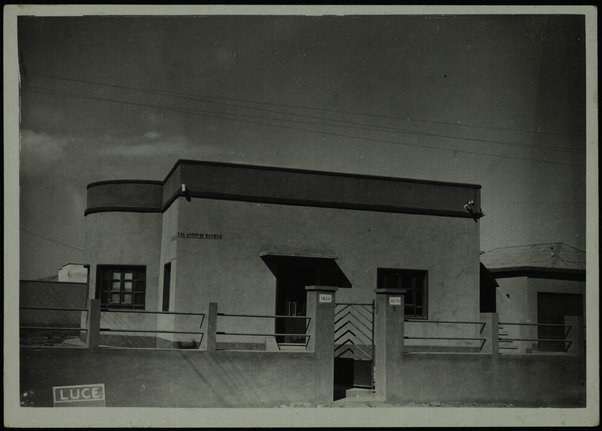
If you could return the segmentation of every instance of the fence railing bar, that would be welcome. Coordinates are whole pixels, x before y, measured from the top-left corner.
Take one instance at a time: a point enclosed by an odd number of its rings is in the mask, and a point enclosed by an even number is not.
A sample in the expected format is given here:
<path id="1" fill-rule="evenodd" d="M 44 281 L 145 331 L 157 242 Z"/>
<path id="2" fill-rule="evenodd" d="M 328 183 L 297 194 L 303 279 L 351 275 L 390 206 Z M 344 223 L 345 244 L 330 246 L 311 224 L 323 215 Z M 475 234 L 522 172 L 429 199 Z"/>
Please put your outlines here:
<path id="1" fill-rule="evenodd" d="M 524 323 L 516 322 L 518 323 L 499 322 L 499 325 L 523 326 L 540 326 L 561 327 L 570 327 L 570 325 L 561 324 L 543 323 Z"/>
<path id="2" fill-rule="evenodd" d="M 529 341 L 536 342 L 540 341 L 549 342 L 570 342 L 570 340 L 567 340 L 559 338 L 527 338 L 500 338 L 497 340 L 501 342 L 522 341 Z"/>
<path id="3" fill-rule="evenodd" d="M 435 320 L 431 320 L 409 319 L 404 319 L 404 322 L 409 323 L 435 323 L 456 324 L 471 324 L 478 325 L 476 324 L 485 325 L 486 323 L 487 322 L 473 321 L 453 321 Z"/>
<path id="4" fill-rule="evenodd" d="M 306 333 L 308 332 L 311 325 L 311 318 L 309 318 L 306 323 L 305 328 Z"/>
<path id="5" fill-rule="evenodd" d="M 248 336 L 292 336 L 305 337 L 309 337 L 311 336 L 307 334 L 291 333 L 241 333 L 227 332 L 217 331 L 216 334 L 221 335 L 225 335 Z"/>
<path id="6" fill-rule="evenodd" d="M 80 349 L 84 350 L 89 348 L 83 345 L 50 345 L 28 344 L 20 344 L 19 347 L 23 347 L 39 349 Z"/>
<path id="7" fill-rule="evenodd" d="M 481 340 L 486 340 L 486 338 L 474 337 L 420 337 L 404 336 L 404 339 L 412 339 L 433 340 Z"/>
<path id="8" fill-rule="evenodd" d="M 182 334 L 204 334 L 203 332 L 193 331 L 178 331 L 156 330 L 145 330 L 127 329 L 105 328 L 100 328 L 100 332 L 123 332 L 146 333 L 159 333 Z"/>
<path id="9" fill-rule="evenodd" d="M 306 316 L 299 316 L 277 315 L 261 315 L 239 314 L 217 313 L 218 316 L 231 317 L 237 317 L 260 318 L 276 318 L 299 319 L 310 319 L 310 317 Z"/>
<path id="10" fill-rule="evenodd" d="M 59 311 L 78 311 L 82 312 L 83 311 L 87 312 L 89 310 L 85 308 L 69 308 L 49 307 L 30 307 L 22 306 L 18 308 L 21 310 L 38 310 Z"/>
<path id="11" fill-rule="evenodd" d="M 85 328 L 73 327 L 46 327 L 42 326 L 38 327 L 34 326 L 22 326 L 18 329 L 22 330 L 26 329 L 39 330 L 60 330 L 81 331 L 87 331 L 89 330 Z"/>
<path id="12" fill-rule="evenodd" d="M 129 310 L 108 309 L 104 310 L 100 310 L 103 312 L 114 313 L 123 313 L 152 314 L 175 315 L 201 316 L 205 317 L 205 313 L 181 312 L 154 311 L 142 310 Z"/>

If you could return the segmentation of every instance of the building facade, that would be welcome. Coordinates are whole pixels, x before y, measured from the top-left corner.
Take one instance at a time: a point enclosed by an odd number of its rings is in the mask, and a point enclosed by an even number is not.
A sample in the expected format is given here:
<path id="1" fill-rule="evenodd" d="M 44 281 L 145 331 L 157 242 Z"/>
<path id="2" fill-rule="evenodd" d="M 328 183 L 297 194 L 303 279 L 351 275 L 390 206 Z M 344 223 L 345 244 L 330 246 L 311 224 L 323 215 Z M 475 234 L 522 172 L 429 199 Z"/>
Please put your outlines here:
<path id="1" fill-rule="evenodd" d="M 475 185 L 199 161 L 179 160 L 163 181 L 113 180 L 89 184 L 87 198 L 85 259 L 89 267 L 89 295 L 102 301 L 102 326 L 113 329 L 116 335 L 119 328 L 142 328 L 178 332 L 198 330 L 198 319 L 191 316 L 131 312 L 140 311 L 207 313 L 209 303 L 217 302 L 221 313 L 236 314 L 304 316 L 305 312 L 305 285 L 338 286 L 337 303 L 371 303 L 376 288 L 405 289 L 405 317 L 420 320 L 479 320 L 479 248 L 480 186 Z M 292 319 L 251 319 L 243 322 L 235 317 L 219 319 L 219 331 L 237 333 L 297 333 L 303 329 Z M 295 337 L 255 337 L 224 335 L 221 341 L 263 344 L 293 344 L 300 341 Z M 154 343 L 205 343 L 193 335 L 160 333 Z M 408 330 L 428 336 L 428 324 Z"/>
<path id="2" fill-rule="evenodd" d="M 563 338 L 569 327 L 555 326 L 534 326 L 538 325 L 567 325 L 566 316 L 585 317 L 585 252 L 560 242 L 498 248 L 484 253 L 480 259 L 497 283 L 496 306 L 499 320 L 503 327 L 503 334 L 508 337 L 526 340 Z M 537 351 L 562 351 L 566 347 L 564 342 L 547 342 L 523 341 L 504 344 L 504 348 L 519 353 L 527 353 Z M 505 323 L 521 323 L 526 325 L 502 325 Z"/>

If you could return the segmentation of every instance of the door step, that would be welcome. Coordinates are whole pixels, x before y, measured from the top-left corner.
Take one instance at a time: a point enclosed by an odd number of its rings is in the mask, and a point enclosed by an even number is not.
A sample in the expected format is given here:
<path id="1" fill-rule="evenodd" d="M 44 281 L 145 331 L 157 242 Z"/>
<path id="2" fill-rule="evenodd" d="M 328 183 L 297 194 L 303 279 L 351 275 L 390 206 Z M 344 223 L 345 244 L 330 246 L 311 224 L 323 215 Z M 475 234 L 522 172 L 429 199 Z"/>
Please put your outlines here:
<path id="1" fill-rule="evenodd" d="M 374 401 L 378 400 L 378 399 L 374 390 L 365 388 L 351 388 L 346 390 L 346 398 L 344 398 L 348 400 L 367 401 Z"/>

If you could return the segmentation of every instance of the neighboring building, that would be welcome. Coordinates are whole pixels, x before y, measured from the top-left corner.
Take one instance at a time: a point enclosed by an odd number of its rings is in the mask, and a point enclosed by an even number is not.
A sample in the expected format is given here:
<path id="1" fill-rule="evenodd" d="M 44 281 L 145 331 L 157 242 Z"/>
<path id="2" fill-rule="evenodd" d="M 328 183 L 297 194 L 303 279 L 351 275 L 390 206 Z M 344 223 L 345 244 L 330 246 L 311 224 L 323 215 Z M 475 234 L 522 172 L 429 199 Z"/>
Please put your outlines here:
<path id="1" fill-rule="evenodd" d="M 81 264 L 69 263 L 62 266 L 56 275 L 44 277 L 38 280 L 20 280 L 19 286 L 20 321 L 22 325 L 35 326 L 57 326 L 66 325 L 71 326 L 85 322 L 85 315 L 79 312 L 60 310 L 36 310 L 31 308 L 72 308 L 81 309 L 87 307 L 88 293 L 87 267 Z"/>
<path id="2" fill-rule="evenodd" d="M 498 283 L 496 305 L 504 337 L 529 339 L 538 338 L 563 338 L 565 328 L 559 327 L 502 325 L 505 323 L 550 324 L 565 324 L 565 316 L 584 316 L 585 280 L 585 252 L 560 242 L 498 248 L 481 254 L 481 261 Z M 500 347 L 520 353 L 532 351 L 558 351 L 564 348 L 564 342 L 525 342 L 500 343 Z"/>
<path id="3" fill-rule="evenodd" d="M 88 270 L 86 265 L 74 263 L 69 263 L 64 265 L 59 269 L 58 274 L 58 281 L 61 282 L 88 283 Z"/>
<path id="4" fill-rule="evenodd" d="M 88 292 L 86 283 L 63 282 L 42 280 L 20 280 L 19 289 L 20 324 L 30 326 L 80 326 L 83 312 L 59 310 L 37 310 L 33 308 L 50 308 L 83 309 L 87 307 Z"/>
<path id="5" fill-rule="evenodd" d="M 371 303 L 377 288 L 405 288 L 405 317 L 427 320 L 479 320 L 479 248 L 480 186 L 476 185 L 210 162 L 179 160 L 163 181 L 133 180 L 112 180 L 89 184 L 87 197 L 85 261 L 89 264 L 89 296 L 100 298 L 103 310 L 101 326 L 114 329 L 135 328 L 184 331 L 198 330 L 198 317 L 128 313 L 135 310 L 207 313 L 209 302 L 218 302 L 220 312 L 269 315 L 305 315 L 305 285 L 327 285 L 340 287 L 336 294 L 337 303 Z M 218 331 L 253 333 L 300 333 L 305 329 L 295 321 L 258 319 L 219 318 Z M 273 344 L 273 338 L 222 336 L 222 341 Z M 157 344 L 199 340 L 196 336 L 159 334 Z M 409 324 L 407 333 L 425 337 L 437 328 Z M 277 342 L 299 343 L 298 337 L 281 337 Z M 408 345 L 416 342 L 441 344 L 438 340 L 408 340 Z"/>

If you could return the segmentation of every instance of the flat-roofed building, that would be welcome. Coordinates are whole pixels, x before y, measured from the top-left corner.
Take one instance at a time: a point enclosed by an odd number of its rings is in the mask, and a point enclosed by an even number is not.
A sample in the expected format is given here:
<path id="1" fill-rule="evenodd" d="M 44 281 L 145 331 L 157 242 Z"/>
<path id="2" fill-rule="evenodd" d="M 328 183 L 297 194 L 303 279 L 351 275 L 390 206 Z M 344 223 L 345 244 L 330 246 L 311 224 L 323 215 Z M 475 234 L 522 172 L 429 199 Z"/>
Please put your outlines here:
<path id="1" fill-rule="evenodd" d="M 479 185 L 187 160 L 178 160 L 163 181 L 113 180 L 88 184 L 85 259 L 90 268 L 89 281 L 90 296 L 102 300 L 102 327 L 128 327 L 183 331 L 198 330 L 198 322 L 194 317 L 127 313 L 135 310 L 207 313 L 209 303 L 218 302 L 219 311 L 232 314 L 305 315 L 305 285 L 337 286 L 336 303 L 351 304 L 371 304 L 377 288 L 405 289 L 405 317 L 418 320 L 479 320 L 479 245 L 480 189 Z M 247 319 L 241 329 L 241 319 L 222 318 L 218 331 L 256 333 L 294 333 L 304 330 L 297 319 Z M 218 341 L 255 343 L 260 345 L 291 344 L 301 341 L 296 337 L 240 337 L 223 335 Z M 198 337 L 182 334 L 170 335 L 160 333 L 159 342 L 198 341 Z M 428 335 L 428 325 L 407 325 L 406 333 Z"/>

